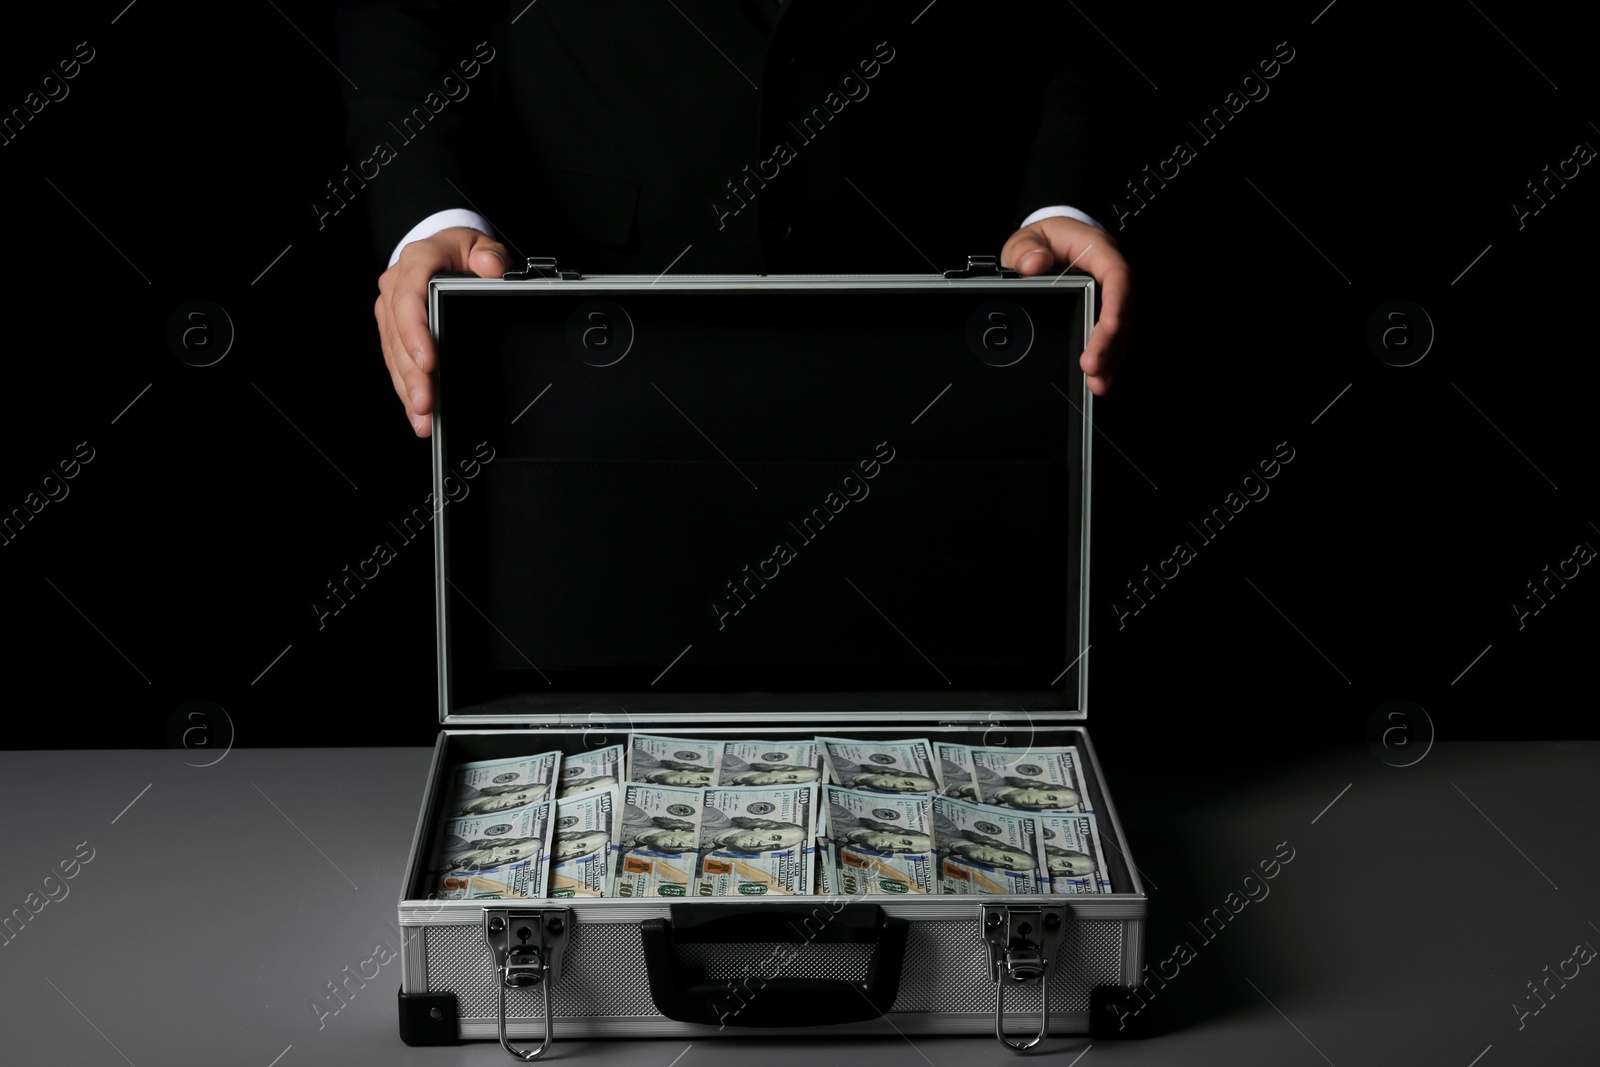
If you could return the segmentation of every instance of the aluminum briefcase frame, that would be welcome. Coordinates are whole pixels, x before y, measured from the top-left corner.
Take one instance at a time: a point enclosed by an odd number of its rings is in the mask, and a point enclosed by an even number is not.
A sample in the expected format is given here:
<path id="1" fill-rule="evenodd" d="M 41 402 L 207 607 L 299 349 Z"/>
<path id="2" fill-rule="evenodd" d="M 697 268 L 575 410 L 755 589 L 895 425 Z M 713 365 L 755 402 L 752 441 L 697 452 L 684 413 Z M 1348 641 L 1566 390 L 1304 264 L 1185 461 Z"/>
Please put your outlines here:
<path id="1" fill-rule="evenodd" d="M 441 724 L 399 900 L 401 1038 L 413 1046 L 497 1038 L 512 1055 L 533 1060 L 561 1037 L 993 1033 L 1011 1049 L 1029 1049 L 1049 1033 L 1088 1033 L 1111 993 L 1139 984 L 1147 897 L 1086 729 L 1091 397 L 1076 358 L 1092 328 L 1094 280 L 1082 275 L 1024 279 L 977 258 L 942 276 L 584 277 L 540 259 L 507 280 L 439 275 L 430 285 L 430 325 L 442 356 L 431 450 Z M 462 761 L 625 743 L 632 730 L 705 739 L 828 735 L 942 740 L 989 746 L 1077 745 L 1113 892 L 1082 895 L 439 900 L 428 878 L 448 768 Z"/>

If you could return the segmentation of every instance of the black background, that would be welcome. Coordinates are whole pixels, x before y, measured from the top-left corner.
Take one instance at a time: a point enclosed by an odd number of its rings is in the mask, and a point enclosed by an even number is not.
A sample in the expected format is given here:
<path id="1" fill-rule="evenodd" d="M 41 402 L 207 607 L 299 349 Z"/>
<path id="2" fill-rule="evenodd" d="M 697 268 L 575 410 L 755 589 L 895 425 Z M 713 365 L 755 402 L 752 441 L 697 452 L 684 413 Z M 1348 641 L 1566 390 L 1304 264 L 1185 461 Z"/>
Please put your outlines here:
<path id="1" fill-rule="evenodd" d="M 1587 166 L 1520 229 L 1511 199 L 1582 139 L 1597 145 L 1590 46 L 1561 7 L 1449 4 L 1423 14 L 1385 3 L 1214 8 L 1084 4 L 1080 36 L 1069 42 L 1019 42 L 1017 61 L 1061 47 L 1093 59 L 1105 108 L 1100 167 L 1115 185 L 1164 159 L 1196 118 L 1286 40 L 1295 59 L 1122 230 L 1109 200 L 1081 205 L 1111 227 L 1139 275 L 1137 346 L 1110 399 L 1097 406 L 1090 720 L 1104 750 L 1261 743 L 1279 746 L 1361 739 L 1378 706 L 1402 698 L 1425 708 L 1440 738 L 1591 737 L 1594 583 L 1587 567 L 1519 630 L 1511 598 L 1583 540 L 1600 546 L 1592 443 L 1591 238 L 1598 194 Z M 0 509 L 9 513 L 82 440 L 95 457 L 0 553 L 5 615 L 7 747 L 165 746 L 178 707 L 202 699 L 227 709 L 241 745 L 429 744 L 436 732 L 430 557 L 412 548 L 319 631 L 311 598 L 429 492 L 425 443 L 413 438 L 384 372 L 370 313 L 376 290 L 364 218 L 351 209 L 318 226 L 310 202 L 350 159 L 343 148 L 331 10 L 308 2 L 217 7 L 115 1 L 16 12 L 1 45 L 0 107 L 8 112 L 84 39 L 96 56 L 0 155 L 7 216 L 7 440 Z M 1283 440 L 1296 450 L 1265 501 L 1253 504 L 1120 631 L 1109 599 Z M 1438 332 L 1427 358 L 1403 369 L 1380 362 L 1365 340 L 1369 314 L 1393 298 L 1424 306 Z M 226 307 L 238 334 L 225 360 L 201 369 L 180 362 L 165 341 L 169 315 L 194 298 Z M 967 72 L 957 84 L 1002 97 L 1006 71 Z M 937 218 L 896 220 L 920 246 L 939 248 Z M 848 254 L 870 272 L 873 246 L 900 239 L 887 225 Z"/>

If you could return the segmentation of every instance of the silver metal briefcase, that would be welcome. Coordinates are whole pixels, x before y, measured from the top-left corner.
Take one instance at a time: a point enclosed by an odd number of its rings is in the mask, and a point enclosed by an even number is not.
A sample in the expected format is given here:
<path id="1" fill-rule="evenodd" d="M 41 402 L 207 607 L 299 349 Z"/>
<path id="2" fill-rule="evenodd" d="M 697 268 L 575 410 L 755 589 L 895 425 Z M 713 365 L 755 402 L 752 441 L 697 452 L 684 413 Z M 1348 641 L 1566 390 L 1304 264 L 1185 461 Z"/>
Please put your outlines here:
<path id="1" fill-rule="evenodd" d="M 1099 994 L 1138 984 L 1147 898 L 1086 730 L 1091 397 L 1076 363 L 1094 316 L 1092 278 L 1023 278 L 979 259 L 943 276 L 584 277 L 539 260 L 509 279 L 438 276 L 430 285 L 430 323 L 441 354 L 432 451 L 440 732 L 398 902 L 402 938 L 401 1037 L 416 1045 L 494 1038 L 526 1060 L 566 1037 L 992 1032 L 1018 1050 L 1051 1033 L 1088 1032 Z M 1112 892 L 1082 895 L 439 900 L 428 877 L 448 769 L 458 762 L 618 744 L 632 731 L 710 739 L 834 736 L 954 740 L 987 747 L 1077 745 Z"/>

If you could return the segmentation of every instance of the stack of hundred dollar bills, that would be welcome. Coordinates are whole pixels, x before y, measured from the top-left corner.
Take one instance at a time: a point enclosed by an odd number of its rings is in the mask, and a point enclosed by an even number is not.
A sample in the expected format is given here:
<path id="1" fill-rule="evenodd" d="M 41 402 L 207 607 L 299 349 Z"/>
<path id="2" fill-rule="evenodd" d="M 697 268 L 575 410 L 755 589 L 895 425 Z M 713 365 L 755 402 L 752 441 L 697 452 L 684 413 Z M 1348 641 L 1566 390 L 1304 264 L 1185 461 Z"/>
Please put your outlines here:
<path id="1" fill-rule="evenodd" d="M 610 895 L 612 883 L 612 846 L 621 800 L 620 772 L 624 747 L 618 745 L 568 757 L 554 751 L 527 757 L 472 762 L 455 766 L 449 774 L 443 826 L 433 865 L 433 882 L 441 899 L 484 899 L 595 896 Z"/>
<path id="2" fill-rule="evenodd" d="M 832 891 L 845 894 L 1071 894 L 1112 892 L 1082 781 L 1080 756 L 1074 747 L 986 748 L 925 740 L 859 740 L 819 736 L 831 784 L 825 786 L 826 881 Z"/>
<path id="3" fill-rule="evenodd" d="M 457 764 L 446 777 L 443 819 L 430 877 L 441 899 L 616 897 L 706 897 L 780 895 L 1110 893 L 1111 887 L 1074 747 L 986 748 L 922 739 L 708 740 L 632 734 L 626 743 L 572 755 L 556 753 Z"/>
<path id="4" fill-rule="evenodd" d="M 822 776 L 818 746 L 814 741 L 710 741 L 635 734 L 630 740 L 620 828 L 615 841 L 615 896 L 633 897 L 808 895 L 815 891 L 816 835 Z"/>

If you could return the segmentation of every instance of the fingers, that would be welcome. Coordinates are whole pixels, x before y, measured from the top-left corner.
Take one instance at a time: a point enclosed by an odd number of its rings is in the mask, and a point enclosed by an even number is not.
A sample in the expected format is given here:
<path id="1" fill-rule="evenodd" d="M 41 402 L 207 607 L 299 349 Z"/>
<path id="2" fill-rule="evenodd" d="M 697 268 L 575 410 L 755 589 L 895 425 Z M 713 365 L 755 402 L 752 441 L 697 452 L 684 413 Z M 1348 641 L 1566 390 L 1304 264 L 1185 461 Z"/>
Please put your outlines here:
<path id="1" fill-rule="evenodd" d="M 1015 270 L 1025 276 L 1037 275 L 1050 270 L 1055 266 L 1055 254 L 1047 234 L 1037 224 L 1015 232 L 1002 248 L 1001 266 Z"/>
<path id="2" fill-rule="evenodd" d="M 397 345 L 390 328 L 392 320 L 386 294 L 380 294 L 374 306 L 374 313 L 378 327 L 383 355 L 393 388 L 406 409 L 406 413 L 414 432 L 419 436 L 427 436 L 423 425 L 428 421 L 426 416 L 420 416 L 410 410 L 405 383 L 397 367 Z"/>
<path id="3" fill-rule="evenodd" d="M 432 383 L 428 373 L 436 367 L 436 355 L 427 322 L 427 297 L 429 280 L 439 271 L 467 269 L 479 242 L 483 245 L 479 259 L 484 270 L 503 270 L 503 249 L 488 237 L 468 228 L 453 228 L 404 246 L 396 263 L 383 273 L 379 281 L 380 295 L 374 309 L 384 356 L 394 389 L 401 400 L 414 433 L 423 438 L 431 434 Z"/>
<path id="4" fill-rule="evenodd" d="M 1121 255 L 1114 250 L 1107 249 L 1105 255 L 1088 269 L 1100 285 L 1101 308 L 1088 344 L 1080 359 L 1080 366 L 1088 378 L 1091 391 L 1097 396 L 1106 396 L 1126 354 L 1129 344 L 1132 302 L 1131 273 Z"/>
<path id="5" fill-rule="evenodd" d="M 468 257 L 468 269 L 482 278 L 497 278 L 502 276 L 511 260 L 505 246 L 487 235 L 480 235 L 473 245 Z"/>
<path id="6" fill-rule="evenodd" d="M 379 317 L 386 358 L 394 387 L 404 406 L 414 432 L 419 436 L 426 436 L 431 430 L 431 421 L 426 417 L 431 408 L 431 383 L 419 360 L 431 363 L 431 345 L 427 339 L 426 306 L 425 296 L 427 281 L 433 272 L 417 258 L 404 258 L 397 264 L 387 292 L 380 299 Z M 421 294 L 417 291 L 420 278 Z"/>
<path id="7" fill-rule="evenodd" d="M 395 392 L 401 401 L 414 433 L 425 438 L 430 431 L 431 419 L 413 410 L 406 378 L 408 374 L 414 377 L 417 372 L 413 361 L 405 356 L 392 327 L 393 317 L 386 297 L 380 296 L 375 306 L 375 314 L 378 324 L 385 363 Z"/>
<path id="8" fill-rule="evenodd" d="M 401 355 L 424 375 L 435 368 L 434 352 L 427 319 L 427 297 L 429 280 L 439 271 L 464 269 L 465 254 L 451 255 L 452 249 L 441 248 L 431 240 L 408 245 L 396 265 L 397 273 L 389 295 L 393 334 Z M 408 386 L 428 392 L 427 380 L 413 381 L 408 377 Z M 426 406 L 417 409 L 420 414 L 427 411 Z"/>

